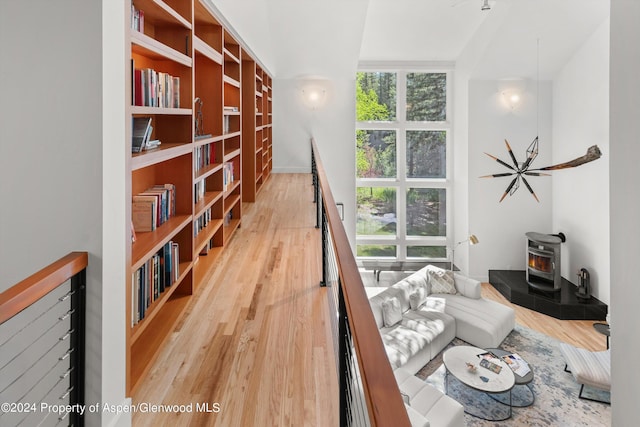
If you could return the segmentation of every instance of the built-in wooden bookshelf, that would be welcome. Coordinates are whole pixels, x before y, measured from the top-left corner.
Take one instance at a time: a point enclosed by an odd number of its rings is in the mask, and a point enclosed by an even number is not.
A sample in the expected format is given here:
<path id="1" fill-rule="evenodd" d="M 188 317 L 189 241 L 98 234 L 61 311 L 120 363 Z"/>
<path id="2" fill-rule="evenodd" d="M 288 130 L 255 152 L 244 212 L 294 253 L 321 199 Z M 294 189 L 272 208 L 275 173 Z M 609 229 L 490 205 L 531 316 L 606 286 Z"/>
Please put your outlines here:
<path id="1" fill-rule="evenodd" d="M 127 111 L 129 123 L 136 117 L 150 117 L 152 129 L 149 140 L 161 140 L 157 148 L 131 154 L 127 176 L 127 199 L 131 201 L 139 194 L 167 184 L 170 191 L 158 190 L 157 205 L 167 208 L 163 203 L 173 203 L 175 212 L 148 232 L 136 231 L 132 223 L 132 238 L 127 244 L 129 270 L 127 285 L 127 389 L 130 394 L 143 379 L 163 343 L 183 313 L 196 287 L 206 280 L 217 258 L 241 224 L 245 163 L 249 158 L 251 171 L 262 177 L 265 157 L 270 162 L 270 144 L 266 145 L 267 155 L 263 154 L 266 140 L 270 140 L 271 130 L 265 131 L 265 125 L 270 122 L 271 79 L 205 0 L 135 0 L 131 9 L 131 24 L 129 29 L 131 98 Z M 247 131 L 245 113 L 253 119 L 254 150 L 250 157 L 243 156 Z M 255 65 L 250 74 L 251 102 L 246 101 L 245 59 Z M 134 215 L 131 202 L 127 204 L 128 215 Z M 131 124 L 126 135 L 131 135 Z"/>
<path id="2" fill-rule="evenodd" d="M 245 110 L 242 116 L 243 170 L 242 183 L 243 189 L 242 196 L 244 202 L 255 202 L 258 193 L 270 175 L 272 167 L 271 125 L 272 121 L 271 106 L 271 78 L 249 54 L 242 57 L 242 93 Z"/>

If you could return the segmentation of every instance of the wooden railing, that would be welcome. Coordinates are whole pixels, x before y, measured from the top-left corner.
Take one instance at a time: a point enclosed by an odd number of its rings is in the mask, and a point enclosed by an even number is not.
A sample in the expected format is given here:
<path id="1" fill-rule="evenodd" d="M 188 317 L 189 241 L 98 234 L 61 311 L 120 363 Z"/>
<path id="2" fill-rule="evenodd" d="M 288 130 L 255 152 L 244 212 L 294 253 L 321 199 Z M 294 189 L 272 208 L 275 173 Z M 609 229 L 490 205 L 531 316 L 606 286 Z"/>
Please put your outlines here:
<path id="1" fill-rule="evenodd" d="M 65 425 L 84 426 L 84 392 L 86 268 L 88 264 L 88 254 L 84 252 L 73 252 L 53 263 L 0 294 L 0 404 L 0 425 Z"/>
<path id="2" fill-rule="evenodd" d="M 410 421 L 392 370 L 385 352 L 381 337 L 372 313 L 357 265 L 331 191 L 315 141 L 312 138 L 312 170 L 314 189 L 314 201 L 318 203 L 317 226 L 322 228 L 323 263 L 323 272 L 322 285 L 330 287 L 330 305 L 337 316 L 332 315 L 332 328 L 340 388 L 340 426 L 410 426 Z"/>

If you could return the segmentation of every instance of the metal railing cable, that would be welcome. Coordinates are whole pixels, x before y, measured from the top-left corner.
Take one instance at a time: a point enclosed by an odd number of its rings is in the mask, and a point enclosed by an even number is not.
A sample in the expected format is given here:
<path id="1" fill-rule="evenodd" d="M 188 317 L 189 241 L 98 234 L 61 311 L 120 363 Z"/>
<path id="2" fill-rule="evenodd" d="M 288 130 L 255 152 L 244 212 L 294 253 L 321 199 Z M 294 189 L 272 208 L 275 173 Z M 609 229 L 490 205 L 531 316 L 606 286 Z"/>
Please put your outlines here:
<path id="1" fill-rule="evenodd" d="M 87 252 L 73 252 L 53 263 L 0 294 L 0 404 L 0 425 L 27 426 L 37 425 L 46 426 L 63 425 L 84 426 L 85 307 Z"/>
<path id="2" fill-rule="evenodd" d="M 322 276 L 321 285 L 330 288 L 328 294 L 331 313 L 331 324 L 340 392 L 340 426 L 410 426 L 409 418 L 379 333 L 350 244 L 328 182 L 315 140 L 311 138 L 312 168 L 312 178 L 314 190 L 314 201 L 317 205 L 316 227 L 321 228 L 322 260 Z"/>

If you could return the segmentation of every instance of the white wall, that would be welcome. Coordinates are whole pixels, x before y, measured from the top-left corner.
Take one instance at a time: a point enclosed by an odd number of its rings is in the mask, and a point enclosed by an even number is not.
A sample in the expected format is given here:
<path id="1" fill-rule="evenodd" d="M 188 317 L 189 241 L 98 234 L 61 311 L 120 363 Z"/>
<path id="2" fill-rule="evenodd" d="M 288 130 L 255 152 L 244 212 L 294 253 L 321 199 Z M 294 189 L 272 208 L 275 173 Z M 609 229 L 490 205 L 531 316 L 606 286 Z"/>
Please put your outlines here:
<path id="1" fill-rule="evenodd" d="M 598 160 L 580 167 L 552 172 L 553 204 L 553 229 L 564 232 L 568 238 L 562 248 L 562 276 L 574 283 L 578 283 L 576 272 L 584 267 L 590 274 L 593 296 L 609 304 L 610 269 L 609 250 L 609 163 L 610 159 L 609 140 L 609 22 L 608 18 L 573 56 L 557 75 L 553 84 L 553 145 L 552 156 L 555 163 L 567 161 L 583 155 L 591 145 L 598 145 L 604 156 Z"/>
<path id="2" fill-rule="evenodd" d="M 638 332 L 638 306 L 640 299 L 637 265 L 640 258 L 640 246 L 637 241 L 640 234 L 640 192 L 635 186 L 638 180 L 638 171 L 640 123 L 640 51 L 637 43 L 631 42 L 640 39 L 640 2 L 633 0 L 611 0 L 610 67 L 610 231 L 611 265 L 612 382 L 612 426 L 634 425 L 638 415 L 638 385 L 640 381 L 640 370 L 634 369 L 640 349 L 640 336 Z"/>
<path id="3" fill-rule="evenodd" d="M 552 202 L 550 177 L 526 177 L 541 202 L 536 202 L 522 182 L 516 194 L 498 202 L 513 177 L 489 178 L 478 178 L 484 175 L 507 172 L 507 168 L 488 157 L 484 151 L 512 164 L 504 140 L 508 140 L 518 161 L 524 162 L 527 148 L 534 138 L 539 134 L 539 154 L 532 167 L 548 166 L 551 159 L 551 82 L 529 82 L 520 106 L 514 110 L 509 110 L 503 103 L 499 90 L 502 83 L 497 81 L 473 80 L 469 82 L 468 172 L 469 204 L 469 231 L 478 237 L 480 244 L 469 249 L 469 276 L 487 281 L 489 269 L 525 270 L 525 233 L 529 231 L 552 233 L 559 231 L 552 228 L 551 213 Z M 539 127 L 537 124 L 536 109 L 539 109 Z M 540 95 L 539 108 L 536 101 L 538 91 Z"/>
<path id="4" fill-rule="evenodd" d="M 124 202 L 122 182 L 124 178 L 124 70 L 124 5 L 118 1 L 88 2 L 81 0 L 16 2 L 3 0 L 0 4 L 0 77 L 5 83 L 0 105 L 0 292 L 71 251 L 86 251 L 90 254 L 87 271 L 86 402 L 121 403 L 124 399 L 124 259 L 117 257 L 124 252 L 124 216 L 119 208 Z M 88 414 L 86 425 L 108 425 L 116 422 L 115 414 Z M 113 223 L 120 217 L 120 238 L 104 239 L 106 235 L 113 236 Z M 109 83 L 103 86 L 103 76 L 107 76 Z M 103 35 L 109 47 L 103 49 Z"/>
<path id="5" fill-rule="evenodd" d="M 246 45 L 259 60 L 262 66 L 267 68 L 271 73 L 275 73 L 274 52 L 272 42 L 271 34 L 269 30 L 269 11 L 266 0 L 206 0 L 213 11 L 222 19 L 225 26 L 230 31 Z"/>
<path id="6" fill-rule="evenodd" d="M 355 71 L 352 79 L 342 79 L 338 78 L 328 79 L 321 82 L 326 89 L 325 103 L 314 111 L 304 104 L 301 91 L 310 80 L 300 79 L 274 79 L 273 120 L 273 172 L 278 173 L 296 172 L 311 173 L 311 163 L 310 138 L 314 136 L 320 152 L 336 203 L 344 203 L 345 220 L 344 226 L 353 247 L 355 240 Z"/>

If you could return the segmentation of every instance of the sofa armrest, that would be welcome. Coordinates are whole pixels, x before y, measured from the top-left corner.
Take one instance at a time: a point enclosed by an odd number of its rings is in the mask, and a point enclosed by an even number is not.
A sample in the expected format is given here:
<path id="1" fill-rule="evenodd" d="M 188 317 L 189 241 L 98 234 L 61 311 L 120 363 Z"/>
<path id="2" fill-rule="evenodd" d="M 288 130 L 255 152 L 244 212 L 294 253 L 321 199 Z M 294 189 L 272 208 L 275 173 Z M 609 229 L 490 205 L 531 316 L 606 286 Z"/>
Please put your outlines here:
<path id="1" fill-rule="evenodd" d="M 476 299 L 481 299 L 481 282 L 479 281 L 457 273 L 454 273 L 454 277 L 456 289 L 464 296 L 469 298 Z"/>

